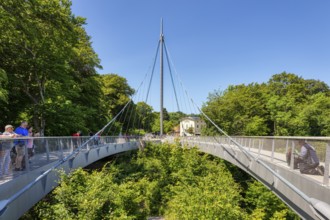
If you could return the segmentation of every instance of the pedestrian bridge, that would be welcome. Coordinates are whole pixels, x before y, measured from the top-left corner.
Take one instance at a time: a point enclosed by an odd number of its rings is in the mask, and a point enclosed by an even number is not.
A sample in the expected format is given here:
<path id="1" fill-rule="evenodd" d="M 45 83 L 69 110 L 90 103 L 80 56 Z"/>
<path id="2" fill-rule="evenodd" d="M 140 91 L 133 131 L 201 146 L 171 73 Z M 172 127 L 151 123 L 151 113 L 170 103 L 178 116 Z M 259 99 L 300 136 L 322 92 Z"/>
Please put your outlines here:
<path id="1" fill-rule="evenodd" d="M 228 137 L 187 137 L 179 139 L 183 144 L 191 147 L 196 146 L 203 152 L 222 158 L 239 167 L 264 184 L 271 190 L 299 215 L 304 219 L 330 219 L 330 197 L 329 174 L 329 165 L 330 155 L 329 138 L 285 137 L 238 137 L 232 138 Z M 324 176 L 319 176 L 302 174 L 297 170 L 293 170 L 293 163 L 289 166 L 286 161 L 286 153 L 290 149 L 294 152 L 298 139 L 303 139 L 315 147 L 321 163 L 325 168 Z M 291 162 L 295 155 L 291 154 Z"/>
<path id="2" fill-rule="evenodd" d="M 28 163 L 27 150 L 25 154 L 25 170 L 13 172 L 8 175 L 4 176 L 0 180 L 0 220 L 17 219 L 20 217 L 32 207 L 55 187 L 58 185 L 59 175 L 59 169 L 68 173 L 72 170 L 81 167 L 85 167 L 103 158 L 126 151 L 138 149 L 140 143 L 138 137 L 59 137 L 51 137 L 47 138 L 34 138 L 35 154 Z"/>
<path id="3" fill-rule="evenodd" d="M 182 146 L 197 147 L 204 152 L 222 158 L 239 167 L 264 184 L 304 219 L 330 219 L 329 161 L 330 157 L 329 138 L 304 138 L 315 147 L 322 163 L 325 167 L 325 176 L 316 176 L 301 174 L 298 170 L 294 170 L 292 165 L 288 166 L 285 155 L 290 148 L 294 151 L 297 137 L 283 137 L 279 138 L 269 137 L 184 137 L 177 138 L 171 137 L 164 137 L 161 141 L 174 142 L 181 142 Z M 79 167 L 84 167 L 102 158 L 122 152 L 138 149 L 142 142 L 139 137 L 126 138 L 122 137 L 53 137 L 51 138 L 34 138 L 35 156 L 31 158 L 31 164 L 25 155 L 26 170 L 11 173 L 0 180 L 0 219 L 17 219 L 47 194 L 56 186 L 59 179 L 59 169 L 68 172 Z"/>

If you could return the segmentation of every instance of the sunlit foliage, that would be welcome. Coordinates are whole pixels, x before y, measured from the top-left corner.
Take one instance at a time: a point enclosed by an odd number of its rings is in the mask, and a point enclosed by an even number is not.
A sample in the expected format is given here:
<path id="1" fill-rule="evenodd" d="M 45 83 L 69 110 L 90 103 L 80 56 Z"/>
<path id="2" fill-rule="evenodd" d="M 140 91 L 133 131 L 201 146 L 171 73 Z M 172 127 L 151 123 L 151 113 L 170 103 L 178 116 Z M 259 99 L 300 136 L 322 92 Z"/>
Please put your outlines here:
<path id="1" fill-rule="evenodd" d="M 275 195 L 237 168 L 209 155 L 201 153 L 195 148 L 191 149 L 182 148 L 175 145 L 165 144 L 162 145 L 148 145 L 143 151 L 129 152 L 115 157 L 100 170 L 91 171 L 79 169 L 67 176 L 63 174 L 61 184 L 45 199 L 37 204 L 24 218 L 28 219 L 32 216 L 36 219 L 145 219 L 151 216 L 162 216 L 166 219 L 267 219 L 298 219 Z"/>
<path id="2" fill-rule="evenodd" d="M 330 90 L 328 85 L 323 82 L 316 80 L 307 80 L 294 74 L 284 72 L 282 73 L 273 75 L 269 81 L 261 84 L 253 83 L 246 85 L 229 86 L 225 91 L 216 91 L 210 94 L 207 101 L 203 107 L 203 111 L 219 126 L 231 135 L 251 135 L 260 136 L 265 135 L 288 136 L 326 136 L 330 134 L 329 121 L 330 110 L 329 106 L 330 102 Z M 215 130 L 211 125 L 203 132 L 206 134 L 213 134 Z"/>

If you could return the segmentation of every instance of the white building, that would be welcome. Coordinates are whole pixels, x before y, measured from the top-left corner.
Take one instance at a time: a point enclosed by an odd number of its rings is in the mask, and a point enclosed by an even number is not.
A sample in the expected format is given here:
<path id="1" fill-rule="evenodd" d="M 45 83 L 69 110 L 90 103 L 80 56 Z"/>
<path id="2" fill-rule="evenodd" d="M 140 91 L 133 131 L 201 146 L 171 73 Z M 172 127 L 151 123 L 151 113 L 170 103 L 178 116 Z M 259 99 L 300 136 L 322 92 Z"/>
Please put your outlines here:
<path id="1" fill-rule="evenodd" d="M 180 120 L 180 136 L 190 136 L 201 135 L 201 133 L 202 127 L 206 125 L 204 121 L 201 118 L 197 117 L 185 117 Z M 192 134 L 188 132 L 188 131 L 192 131 Z"/>

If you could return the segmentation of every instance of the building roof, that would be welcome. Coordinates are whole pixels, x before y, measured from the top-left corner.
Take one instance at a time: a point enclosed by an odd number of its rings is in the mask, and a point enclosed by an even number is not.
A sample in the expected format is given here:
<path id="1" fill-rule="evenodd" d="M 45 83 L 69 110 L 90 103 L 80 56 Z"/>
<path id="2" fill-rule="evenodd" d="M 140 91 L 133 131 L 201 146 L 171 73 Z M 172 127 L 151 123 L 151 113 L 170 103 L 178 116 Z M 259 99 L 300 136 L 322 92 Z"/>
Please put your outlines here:
<path id="1" fill-rule="evenodd" d="M 180 119 L 180 122 L 186 120 L 190 120 L 194 121 L 201 120 L 201 118 L 196 116 L 188 116 L 190 117 L 185 117 Z"/>

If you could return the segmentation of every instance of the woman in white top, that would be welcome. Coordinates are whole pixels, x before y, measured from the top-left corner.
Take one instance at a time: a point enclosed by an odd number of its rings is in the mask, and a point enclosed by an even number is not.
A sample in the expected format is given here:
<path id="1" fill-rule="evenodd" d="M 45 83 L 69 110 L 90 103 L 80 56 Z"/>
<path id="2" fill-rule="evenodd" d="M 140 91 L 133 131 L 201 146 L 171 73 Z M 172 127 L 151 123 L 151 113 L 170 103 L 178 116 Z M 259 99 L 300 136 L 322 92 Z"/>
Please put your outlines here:
<path id="1" fill-rule="evenodd" d="M 8 175 L 9 173 L 10 162 L 11 160 L 10 156 L 10 152 L 13 146 L 14 146 L 14 142 L 12 141 L 2 141 L 2 145 L 0 151 L 0 178 L 1 178 L 3 174 Z M 6 125 L 5 127 L 5 131 L 0 137 L 2 139 L 13 138 L 18 136 L 17 134 L 13 132 L 14 129 L 12 125 Z"/>

